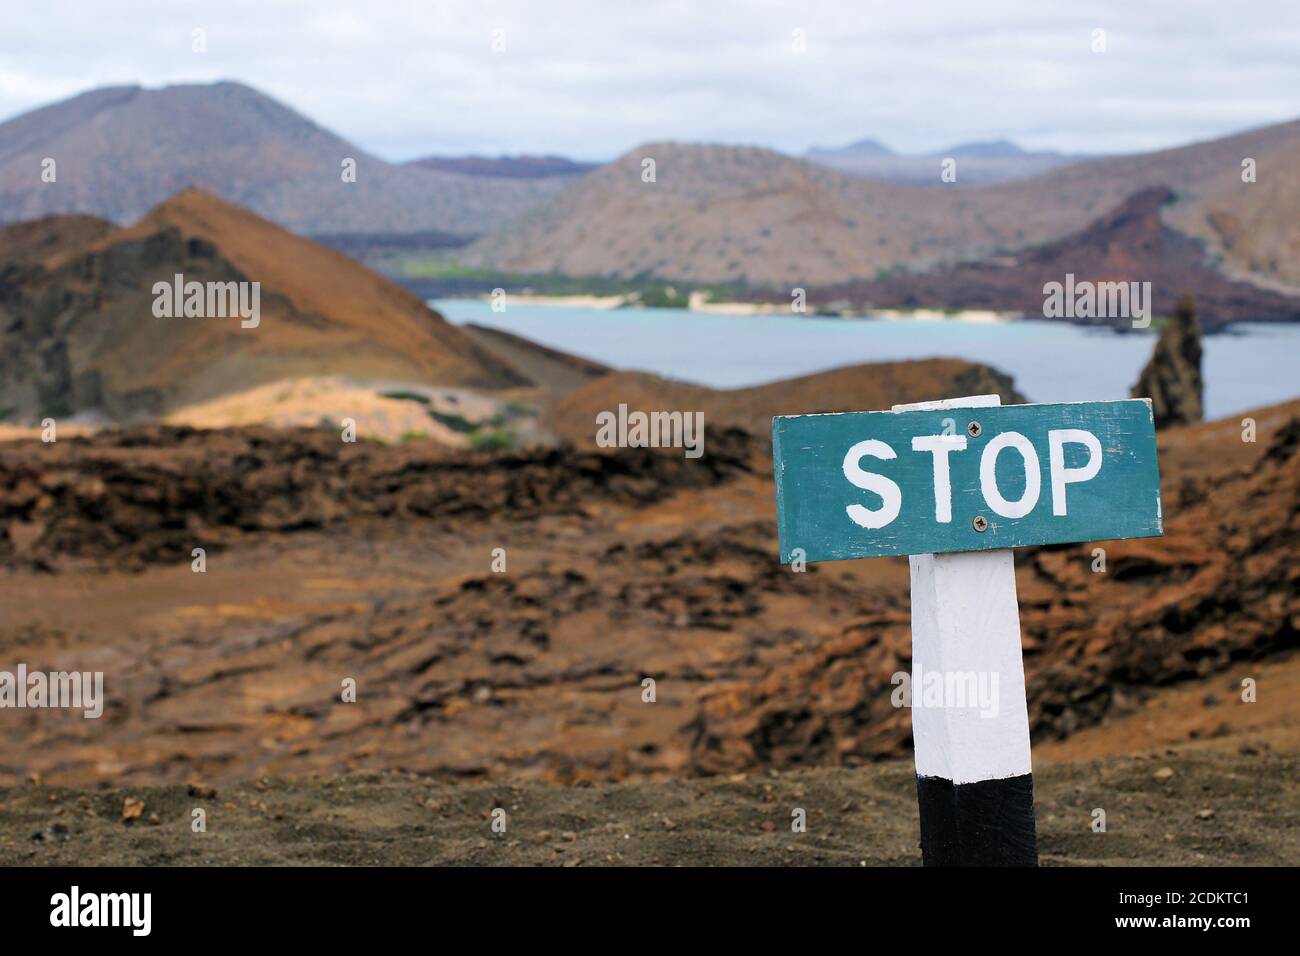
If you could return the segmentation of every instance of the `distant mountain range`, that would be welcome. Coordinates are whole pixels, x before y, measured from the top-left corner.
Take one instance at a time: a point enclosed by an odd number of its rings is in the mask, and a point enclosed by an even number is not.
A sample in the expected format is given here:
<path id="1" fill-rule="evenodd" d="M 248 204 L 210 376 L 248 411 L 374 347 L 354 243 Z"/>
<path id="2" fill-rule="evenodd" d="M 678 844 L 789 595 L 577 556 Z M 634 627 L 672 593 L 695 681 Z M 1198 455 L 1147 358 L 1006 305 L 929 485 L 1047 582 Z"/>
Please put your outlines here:
<path id="1" fill-rule="evenodd" d="M 137 86 L 100 88 L 0 123 L 0 220 L 12 222 L 58 213 L 88 213 L 119 223 L 131 222 L 178 191 L 195 186 L 251 210 L 299 233 L 402 233 L 435 232 L 477 236 L 524 211 L 566 185 L 565 177 L 493 178 L 413 164 L 391 164 L 373 156 L 266 95 L 240 83 L 222 82 L 209 85 L 178 85 L 150 91 Z M 42 162 L 47 158 L 55 160 L 56 182 L 42 182 Z M 356 182 L 344 182 L 343 162 L 355 159 Z"/>
<path id="2" fill-rule="evenodd" d="M 489 157 L 471 155 L 458 157 L 430 157 L 413 161 L 407 165 L 467 175 L 531 180 L 558 177 L 577 176 L 595 169 L 600 164 L 577 162 L 561 156 L 551 155 L 528 155 Z"/>
<path id="3" fill-rule="evenodd" d="M 839 157 L 845 158 L 896 157 L 898 154 L 877 140 L 868 138 L 855 141 L 844 146 L 827 148 L 821 147 L 814 147 L 805 152 L 805 157 L 811 160 L 817 161 Z"/>
<path id="4" fill-rule="evenodd" d="M 1089 157 L 1049 151 L 1030 152 L 1005 139 L 958 144 L 946 150 L 920 155 L 901 155 L 874 139 L 862 139 L 842 147 L 809 149 L 803 156 L 808 161 L 844 172 L 880 180 L 909 184 L 943 186 L 948 185 L 940 177 L 942 159 L 956 159 L 956 185 L 985 185 L 1020 180 L 1068 164 L 1081 161 Z"/>
<path id="5" fill-rule="evenodd" d="M 758 288 L 826 287 L 1011 254 L 1076 233 L 1144 188 L 1171 188 L 1176 200 L 1161 207 L 1161 221 L 1198 243 L 1179 252 L 1200 255 L 1227 276 L 1294 289 L 1300 281 L 1300 120 L 1142 155 L 1094 158 L 1027 152 L 1005 140 L 959 144 L 947 151 L 957 162 L 957 183 L 939 181 L 941 156 L 898 156 L 873 138 L 795 158 L 757 147 L 666 142 L 645 144 L 596 169 L 559 156 L 432 157 L 401 164 L 386 163 L 260 92 L 235 82 L 162 88 L 114 87 L 89 92 L 0 123 L 0 221 L 13 222 L 59 213 L 86 213 L 120 224 L 134 221 L 165 199 L 191 186 L 360 257 L 381 249 L 388 263 L 477 242 L 457 252 L 463 265 L 496 272 L 736 283 Z M 44 160 L 56 162 L 56 181 L 41 181 Z M 1253 160 L 1257 180 L 1242 182 L 1242 162 Z M 645 159 L 655 159 L 655 181 L 643 182 Z M 356 182 L 344 182 L 345 161 L 356 160 Z"/>
<path id="6" fill-rule="evenodd" d="M 701 282 L 734 282 L 788 289 L 871 279 L 900 270 L 918 272 L 1021 250 L 1075 233 L 1143 188 L 1168 187 L 1177 200 L 1161 210 L 1162 220 L 1200 244 L 1190 248 L 1228 274 L 1291 287 L 1300 286 L 1300 163 L 1300 121 L 1291 121 L 1206 142 L 1145 154 L 1079 161 L 1021 181 L 959 189 L 891 183 L 843 173 L 761 148 L 664 142 L 644 145 L 580 179 L 569 188 L 463 251 L 466 264 L 512 272 L 660 278 Z M 1242 182 L 1243 159 L 1255 160 L 1257 180 Z M 655 182 L 643 182 L 644 160 L 655 159 Z"/>
<path id="7" fill-rule="evenodd" d="M 947 149 L 920 154 L 911 154 L 914 158 L 937 157 L 1020 157 L 1037 155 L 1046 156 L 1062 156 L 1066 155 L 1053 151 L 1029 152 L 1008 139 L 986 140 L 958 144 Z M 907 155 L 898 153 L 876 139 L 867 138 L 855 141 L 842 147 L 825 148 L 817 147 L 809 149 L 805 155 L 809 158 L 824 158 L 838 156 L 890 156 L 899 157 Z M 1087 158 L 1081 155 L 1074 159 Z"/>

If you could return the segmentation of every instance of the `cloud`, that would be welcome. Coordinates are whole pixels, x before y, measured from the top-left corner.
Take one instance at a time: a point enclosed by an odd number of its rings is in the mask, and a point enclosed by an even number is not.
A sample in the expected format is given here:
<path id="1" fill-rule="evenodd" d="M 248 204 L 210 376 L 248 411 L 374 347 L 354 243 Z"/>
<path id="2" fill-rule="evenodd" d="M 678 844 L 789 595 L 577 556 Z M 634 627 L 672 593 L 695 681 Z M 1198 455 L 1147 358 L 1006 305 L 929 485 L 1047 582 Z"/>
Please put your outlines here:
<path id="1" fill-rule="evenodd" d="M 1148 150 L 1300 115 L 1300 8 L 1291 0 L 1245 0 L 1232 4 L 1175 0 L 1026 3 L 1008 0 L 867 4 L 861 0 L 593 3 L 588 0 L 368 0 L 356 4 L 331 0 L 201 0 L 189 4 L 144 0 L 109 9 L 97 0 L 12 5 L 0 41 L 0 116 L 7 117 L 95 85 L 236 79 L 258 87 L 379 155 L 397 159 L 432 153 L 560 152 L 583 158 L 608 158 L 641 142 L 666 139 L 760 143 L 791 151 L 872 136 L 904 151 L 931 151 L 964 140 L 1009 137 L 1028 147 L 1097 152 Z M 194 29 L 206 30 L 206 53 L 191 50 Z M 1091 50 L 1095 29 L 1106 30 L 1106 52 Z M 794 30 L 804 30 L 806 53 L 793 50 Z M 492 52 L 493 30 L 503 31 L 504 51 Z"/>

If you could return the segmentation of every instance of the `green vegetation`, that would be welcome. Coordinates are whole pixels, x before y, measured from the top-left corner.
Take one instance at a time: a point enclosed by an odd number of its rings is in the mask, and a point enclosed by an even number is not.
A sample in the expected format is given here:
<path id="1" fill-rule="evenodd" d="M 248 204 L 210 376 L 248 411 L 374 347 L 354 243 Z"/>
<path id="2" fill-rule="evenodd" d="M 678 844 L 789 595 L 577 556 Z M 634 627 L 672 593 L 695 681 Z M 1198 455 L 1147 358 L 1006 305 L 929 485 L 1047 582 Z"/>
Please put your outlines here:
<path id="1" fill-rule="evenodd" d="M 7 421 L 13 414 L 16 410 L 16 406 L 0 406 L 0 422 Z"/>
<path id="2" fill-rule="evenodd" d="M 504 417 L 508 420 L 515 420 L 521 418 L 535 418 L 539 411 L 533 406 L 525 402 L 517 400 L 510 400 L 505 405 L 505 410 Z"/>
<path id="3" fill-rule="evenodd" d="M 431 399 L 423 394 L 405 390 L 396 390 L 380 393 L 383 397 L 395 400 L 412 401 L 421 404 L 429 418 L 457 433 L 467 436 L 470 447 L 477 449 L 506 449 L 516 447 L 518 438 L 509 424 L 524 418 L 535 418 L 538 410 L 526 402 L 514 400 L 505 403 L 499 413 L 483 419 L 471 420 L 458 413 L 441 411 L 431 406 Z M 428 433 L 412 430 L 401 435 L 399 443 L 432 438 Z"/>
<path id="4" fill-rule="evenodd" d="M 480 428 L 480 423 L 472 422 L 460 414 L 440 412 L 431 408 L 426 411 L 431 418 L 459 433 L 468 434 L 476 432 Z"/>
<path id="5" fill-rule="evenodd" d="M 641 290 L 639 300 L 641 305 L 649 307 L 666 308 L 686 308 L 689 303 L 689 291 L 680 290 L 674 286 L 662 285 L 656 285 Z"/>
<path id="6" fill-rule="evenodd" d="M 403 280 L 447 284 L 447 295 L 487 293 L 496 288 L 550 296 L 583 295 L 606 296 L 622 295 L 634 298 L 643 306 L 665 308 L 687 308 L 691 292 L 703 291 L 714 301 L 747 301 L 753 292 L 744 282 L 716 283 L 678 282 L 662 279 L 645 273 L 629 278 L 611 276 L 577 277 L 556 273 L 538 274 L 511 273 L 466 266 L 458 262 L 452 250 L 433 251 L 376 254 L 365 259 L 367 265 Z"/>
<path id="7" fill-rule="evenodd" d="M 497 450 L 514 448 L 516 440 L 514 434 L 511 430 L 504 428 L 476 432 L 470 438 L 470 447 L 477 450 Z"/>
<path id="8" fill-rule="evenodd" d="M 400 391 L 387 392 L 381 393 L 381 397 L 397 400 L 414 401 L 425 405 L 429 404 L 430 400 L 427 396 L 417 393 L 399 390 Z"/>
<path id="9" fill-rule="evenodd" d="M 65 418 L 73 415 L 73 409 L 70 403 L 63 399 L 56 399 L 48 402 L 42 407 L 40 414 L 40 418 Z"/>

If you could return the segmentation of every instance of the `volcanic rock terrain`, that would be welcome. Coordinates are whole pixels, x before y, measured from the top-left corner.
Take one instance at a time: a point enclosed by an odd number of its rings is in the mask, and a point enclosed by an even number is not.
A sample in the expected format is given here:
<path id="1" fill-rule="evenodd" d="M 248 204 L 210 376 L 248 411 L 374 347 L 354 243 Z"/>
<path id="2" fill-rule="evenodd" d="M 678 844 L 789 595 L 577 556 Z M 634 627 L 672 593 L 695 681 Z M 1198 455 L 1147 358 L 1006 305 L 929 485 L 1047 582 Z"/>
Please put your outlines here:
<path id="1" fill-rule="evenodd" d="M 908 753 L 909 714 L 890 705 L 891 675 L 909 664 L 906 561 L 839 562 L 795 574 L 777 564 L 767 440 L 710 419 L 705 457 L 689 461 L 677 450 L 448 451 L 426 441 L 397 447 L 341 443 L 336 432 L 133 428 L 44 444 L 33 438 L 0 446 L 0 648 L 31 668 L 104 670 L 108 704 L 100 721 L 32 709 L 7 714 L 0 779 L 13 781 L 35 771 L 51 781 L 141 783 L 394 768 L 461 777 L 523 775 L 570 781 L 856 764 Z M 1016 561 L 1032 728 L 1041 743 L 1127 716 L 1158 688 L 1199 680 L 1239 681 L 1295 649 L 1300 619 L 1297 544 L 1300 540 L 1300 402 L 1255 412 L 1259 441 L 1246 444 L 1235 420 L 1171 429 L 1160 434 L 1167 530 L 1164 538 L 1024 550 Z M 347 679 L 356 682 L 356 703 L 340 698 Z M 1105 572 L 1094 571 L 1097 546 L 1105 549 Z M 206 551 L 203 573 L 193 570 L 198 547 Z"/>

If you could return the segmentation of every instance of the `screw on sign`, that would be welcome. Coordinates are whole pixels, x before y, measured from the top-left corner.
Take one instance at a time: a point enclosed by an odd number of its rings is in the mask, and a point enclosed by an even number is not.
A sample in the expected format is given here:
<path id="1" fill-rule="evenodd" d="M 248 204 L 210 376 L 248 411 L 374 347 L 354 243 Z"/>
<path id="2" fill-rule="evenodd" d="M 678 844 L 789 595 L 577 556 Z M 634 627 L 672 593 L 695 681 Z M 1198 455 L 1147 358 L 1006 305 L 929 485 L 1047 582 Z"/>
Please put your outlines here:
<path id="1" fill-rule="evenodd" d="M 1012 551 L 1013 547 L 1160 536 L 1162 519 L 1154 424 L 1149 400 L 1001 406 L 996 394 L 892 407 L 892 411 L 774 417 L 773 456 L 782 564 L 799 548 L 810 562 L 907 554 L 910 562 L 912 618 L 912 715 L 923 859 L 926 865 L 1037 865 L 1029 734 Z"/>

